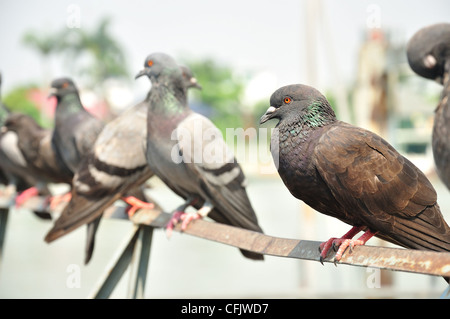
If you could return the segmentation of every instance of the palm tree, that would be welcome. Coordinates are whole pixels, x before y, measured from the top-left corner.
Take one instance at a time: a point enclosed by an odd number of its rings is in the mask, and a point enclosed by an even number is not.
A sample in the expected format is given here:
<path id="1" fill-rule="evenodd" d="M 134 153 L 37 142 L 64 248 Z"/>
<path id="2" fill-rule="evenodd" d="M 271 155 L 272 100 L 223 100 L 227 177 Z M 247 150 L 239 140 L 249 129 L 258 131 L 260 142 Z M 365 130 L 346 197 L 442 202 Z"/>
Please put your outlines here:
<path id="1" fill-rule="evenodd" d="M 35 30 L 26 32 L 22 38 L 22 42 L 27 46 L 33 49 L 38 52 L 41 57 L 42 61 L 43 75 L 43 79 L 44 83 L 48 83 L 51 78 L 51 72 L 50 63 L 49 59 L 51 55 L 63 49 L 61 45 L 63 37 L 63 32 L 58 32 L 54 34 L 50 33 L 36 32 Z"/>
<path id="2" fill-rule="evenodd" d="M 128 71 L 126 67 L 126 60 L 121 46 L 108 31 L 111 20 L 108 18 L 103 18 L 100 22 L 96 29 L 91 32 L 84 29 L 85 28 L 67 30 L 66 39 L 64 43 L 64 48 L 69 54 L 70 61 L 79 60 L 86 56 L 90 62 L 86 65 L 79 67 L 78 73 L 87 77 L 92 84 L 98 84 L 111 77 L 123 77 L 128 75 Z"/>

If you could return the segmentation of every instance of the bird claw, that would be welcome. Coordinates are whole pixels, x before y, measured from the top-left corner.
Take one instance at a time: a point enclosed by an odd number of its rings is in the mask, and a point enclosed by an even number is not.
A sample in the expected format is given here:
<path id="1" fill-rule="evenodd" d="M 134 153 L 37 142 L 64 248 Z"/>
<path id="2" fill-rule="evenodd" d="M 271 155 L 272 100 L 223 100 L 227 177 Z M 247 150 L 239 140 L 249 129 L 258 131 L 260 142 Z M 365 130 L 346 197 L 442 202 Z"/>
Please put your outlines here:
<path id="1" fill-rule="evenodd" d="M 71 199 L 72 195 L 70 191 L 66 193 L 61 195 L 57 195 L 51 196 L 50 200 L 49 198 L 50 206 L 50 210 L 56 210 L 58 206 L 62 203 L 66 203 L 67 204 Z"/>
<path id="2" fill-rule="evenodd" d="M 180 216 L 180 217 L 183 222 L 181 227 L 181 231 L 185 231 L 189 223 L 194 220 L 202 218 L 200 214 L 196 213 L 185 213 Z"/>
<path id="3" fill-rule="evenodd" d="M 38 190 L 36 187 L 32 187 L 25 190 L 16 196 L 15 203 L 16 208 L 17 208 L 21 207 L 24 203 L 32 197 L 38 195 Z"/>
<path id="4" fill-rule="evenodd" d="M 133 216 L 138 209 L 144 209 L 142 208 L 149 209 L 154 209 L 155 206 L 154 203 L 148 203 L 140 200 L 133 196 L 128 196 L 121 199 L 129 205 L 130 205 L 127 209 L 127 213 L 130 218 L 133 217 Z"/>
<path id="5" fill-rule="evenodd" d="M 167 238 L 170 238 L 172 235 L 174 227 L 176 226 L 181 219 L 181 216 L 186 213 L 182 212 L 184 211 L 175 211 L 172 215 L 171 219 L 169 221 L 166 226 L 166 234 Z"/>
<path id="6" fill-rule="evenodd" d="M 319 247 L 320 256 L 319 260 L 323 266 L 323 262 L 327 256 L 330 249 L 331 248 L 332 248 L 336 239 L 337 238 L 330 238 L 329 240 L 320 244 Z"/>
<path id="7" fill-rule="evenodd" d="M 197 219 L 201 219 L 202 217 L 201 215 L 196 212 L 194 213 L 186 213 L 182 211 L 178 211 L 174 212 L 171 218 L 166 227 L 166 235 L 169 239 L 171 236 L 174 228 L 180 221 L 182 222 L 181 227 L 181 232 L 185 231 L 190 222 Z"/>
<path id="8" fill-rule="evenodd" d="M 333 240 L 332 247 L 333 251 L 336 252 L 337 252 L 338 248 L 337 249 L 338 245 L 336 245 L 336 242 L 334 241 Z"/>
<path id="9" fill-rule="evenodd" d="M 319 258 L 320 263 L 324 266 L 324 262 L 323 264 L 324 259 L 321 254 Z"/>

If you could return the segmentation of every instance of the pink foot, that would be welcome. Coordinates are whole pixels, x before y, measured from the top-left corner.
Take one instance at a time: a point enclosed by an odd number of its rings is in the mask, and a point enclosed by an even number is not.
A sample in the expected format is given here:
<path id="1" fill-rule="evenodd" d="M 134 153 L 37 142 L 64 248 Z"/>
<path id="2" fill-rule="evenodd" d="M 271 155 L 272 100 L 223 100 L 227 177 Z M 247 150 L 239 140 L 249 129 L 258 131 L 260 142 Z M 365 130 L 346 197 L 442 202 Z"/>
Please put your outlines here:
<path id="1" fill-rule="evenodd" d="M 174 228 L 181 220 L 182 222 L 181 227 L 181 231 L 185 231 L 190 222 L 197 219 L 201 219 L 202 217 L 201 215 L 196 212 L 194 213 L 186 213 L 182 211 L 175 211 L 172 216 L 171 220 L 169 222 L 166 227 L 166 234 L 168 238 L 170 238 L 172 234 Z"/>
<path id="2" fill-rule="evenodd" d="M 68 203 L 71 199 L 71 193 L 70 191 L 62 195 L 56 195 L 51 197 L 50 200 L 50 209 L 52 210 L 56 210 L 56 209 L 60 203 Z"/>
<path id="3" fill-rule="evenodd" d="M 140 200 L 133 196 L 129 196 L 125 197 L 122 197 L 122 200 L 126 202 L 126 203 L 130 205 L 127 209 L 128 216 L 131 218 L 135 213 L 137 209 L 141 209 L 145 208 L 148 209 L 152 209 L 156 206 L 152 203 L 148 203 Z"/>
<path id="4" fill-rule="evenodd" d="M 349 231 L 340 238 L 331 238 L 327 241 L 321 244 L 320 244 L 319 248 L 320 252 L 320 257 L 319 261 L 323 264 L 323 261 L 326 257 L 331 247 L 335 247 L 339 246 L 342 242 L 343 240 L 352 238 L 364 227 L 357 227 L 355 226 Z"/>
<path id="5" fill-rule="evenodd" d="M 173 229 L 177 223 L 181 220 L 181 216 L 186 213 L 183 211 L 175 211 L 172 215 L 172 216 L 166 227 L 166 235 L 169 239 L 171 237 L 173 230 Z"/>
<path id="6" fill-rule="evenodd" d="M 360 246 L 365 245 L 365 244 L 369 239 L 375 235 L 376 235 L 376 232 L 372 232 L 368 229 L 365 233 L 356 240 L 354 240 L 350 238 L 345 238 L 346 236 L 345 235 L 341 238 L 330 239 L 330 240 L 326 242 L 324 246 L 327 246 L 326 243 L 330 242 L 331 239 L 332 243 L 330 246 L 335 247 L 339 247 L 335 255 L 334 260 L 335 263 L 339 261 L 342 257 L 343 254 L 347 248 L 348 247 L 350 247 L 350 251 L 352 251 L 354 247 L 359 245 Z M 320 260 L 322 263 L 322 252 L 321 254 Z M 326 252 L 325 255 L 326 257 Z"/>
<path id="7" fill-rule="evenodd" d="M 15 203 L 16 207 L 20 207 L 21 206 L 28 200 L 32 197 L 36 196 L 39 192 L 37 188 L 35 187 L 30 187 L 19 194 L 16 198 Z"/>
<path id="8" fill-rule="evenodd" d="M 181 219 L 183 222 L 181 228 L 182 231 L 185 231 L 189 223 L 194 220 L 203 218 L 202 217 L 202 216 L 196 212 L 194 213 L 186 213 L 182 215 L 181 214 Z"/>

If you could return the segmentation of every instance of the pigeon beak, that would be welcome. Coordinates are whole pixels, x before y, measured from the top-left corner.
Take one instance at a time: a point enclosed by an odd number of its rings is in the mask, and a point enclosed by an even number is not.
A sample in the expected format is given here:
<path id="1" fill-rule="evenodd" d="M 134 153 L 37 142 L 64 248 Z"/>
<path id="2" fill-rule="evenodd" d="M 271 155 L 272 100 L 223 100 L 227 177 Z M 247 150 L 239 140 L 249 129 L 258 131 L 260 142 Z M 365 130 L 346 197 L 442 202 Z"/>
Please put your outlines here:
<path id="1" fill-rule="evenodd" d="M 147 70 L 146 68 L 142 69 L 135 77 L 135 79 L 136 79 L 142 76 L 147 75 L 148 75 Z"/>
<path id="2" fill-rule="evenodd" d="M 49 98 L 56 95 L 57 91 L 57 89 L 52 87 L 51 89 L 50 87 L 48 98 Z"/>
<path id="3" fill-rule="evenodd" d="M 202 86 L 200 85 L 195 77 L 194 77 L 190 79 L 190 82 L 191 86 L 196 88 L 200 90 L 202 90 Z"/>
<path id="4" fill-rule="evenodd" d="M 437 62 L 436 58 L 433 55 L 429 54 L 423 59 L 424 66 L 430 69 L 434 67 L 436 67 L 435 66 Z"/>
<path id="5" fill-rule="evenodd" d="M 260 124 L 262 124 L 266 122 L 271 119 L 272 119 L 273 115 L 273 114 L 276 110 L 276 108 L 272 106 L 270 106 L 267 110 L 265 114 L 261 117 L 260 122 Z"/>

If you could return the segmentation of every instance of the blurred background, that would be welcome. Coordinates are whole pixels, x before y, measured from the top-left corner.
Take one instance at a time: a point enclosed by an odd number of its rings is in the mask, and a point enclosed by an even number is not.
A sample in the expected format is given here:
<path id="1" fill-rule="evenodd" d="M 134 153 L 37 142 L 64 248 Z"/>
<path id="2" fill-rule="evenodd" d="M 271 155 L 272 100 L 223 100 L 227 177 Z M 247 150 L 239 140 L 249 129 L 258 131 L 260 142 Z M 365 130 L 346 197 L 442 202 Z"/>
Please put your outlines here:
<path id="1" fill-rule="evenodd" d="M 258 121 L 269 105 L 269 96 L 281 86 L 298 82 L 314 86 L 327 96 L 340 119 L 374 131 L 383 136 L 427 174 L 438 192 L 439 203 L 446 218 L 450 222 L 450 195 L 435 174 L 430 142 L 434 110 L 438 103 L 441 86 L 416 76 L 407 65 L 405 47 L 408 39 L 423 26 L 449 21 L 450 3 L 445 0 L 421 1 L 335 1 L 331 0 L 229 1 L 222 3 L 198 0 L 142 1 L 39 1 L 19 0 L 0 2 L 0 71 L 3 76 L 1 95 L 3 102 L 13 110 L 30 114 L 43 126 L 52 128 L 55 100 L 47 99 L 50 82 L 58 76 L 71 76 L 79 88 L 83 104 L 90 112 L 107 121 L 129 107 L 143 100 L 150 87 L 149 80 L 133 80 L 148 54 L 157 51 L 166 52 L 192 69 L 203 90 L 189 90 L 189 99 L 192 108 L 212 119 L 227 138 L 227 128 L 244 128 L 226 140 L 234 150 L 249 180 L 248 192 L 264 231 L 271 236 L 323 241 L 333 236 L 340 236 L 350 229 L 347 225 L 313 211 L 291 196 L 282 183 L 272 164 L 267 142 L 270 137 L 265 130 L 274 127 L 274 122 L 259 128 Z M 291 298 L 352 297 L 437 298 L 447 287 L 441 278 L 353 267 L 270 257 L 262 263 L 245 260 L 235 248 L 175 233 L 169 241 L 161 230 L 154 233 L 146 294 L 150 298 Z M 43 239 L 51 224 L 37 218 L 24 209 L 16 209 L 9 217 L 5 249 L 0 270 L 0 298 L 86 298 L 131 229 L 132 223 L 104 218 L 99 230 L 93 258 L 89 265 L 83 266 L 84 227 L 48 246 Z M 168 212 L 182 201 L 154 177 L 149 182 L 149 193 Z M 72 264 L 81 269 L 81 285 L 72 288 L 66 283 Z M 112 296 L 118 298 L 126 297 L 127 275 Z M 380 240 L 371 239 L 369 245 L 388 245 Z M 377 278 L 376 285 L 371 284 L 375 274 Z"/>

